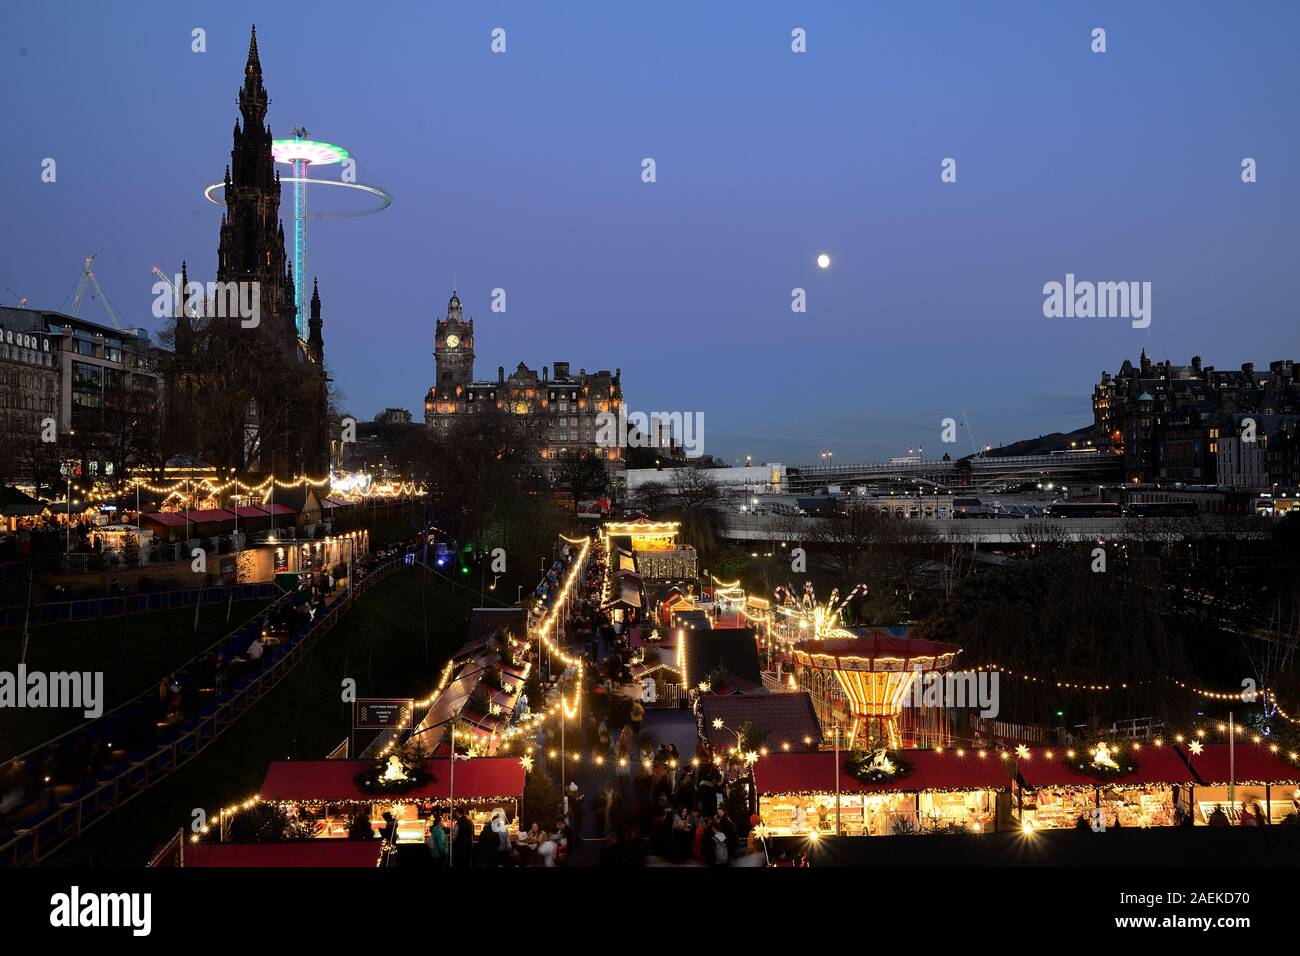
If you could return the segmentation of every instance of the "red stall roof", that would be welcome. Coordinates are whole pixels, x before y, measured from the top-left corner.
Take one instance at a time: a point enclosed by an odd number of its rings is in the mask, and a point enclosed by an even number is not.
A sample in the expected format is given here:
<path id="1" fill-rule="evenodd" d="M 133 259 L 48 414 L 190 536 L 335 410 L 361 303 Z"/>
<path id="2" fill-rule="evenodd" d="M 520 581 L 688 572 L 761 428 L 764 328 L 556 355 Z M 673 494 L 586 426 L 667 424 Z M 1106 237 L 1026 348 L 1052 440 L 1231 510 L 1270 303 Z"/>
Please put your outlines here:
<path id="1" fill-rule="evenodd" d="M 143 520 L 149 520 L 165 526 L 184 526 L 188 523 L 184 512 L 157 512 L 155 513 L 148 513 L 143 516 Z"/>
<path id="2" fill-rule="evenodd" d="M 235 516 L 231 511 L 223 509 L 211 509 L 209 510 L 191 510 L 189 513 L 189 520 L 193 523 L 209 523 L 223 521 L 233 521 Z M 184 516 L 184 511 L 180 513 Z"/>
<path id="3" fill-rule="evenodd" d="M 940 790 L 981 790 L 1008 788 L 1011 780 L 1002 760 L 991 751 L 982 760 L 972 750 L 959 757 L 955 751 L 907 750 L 901 756 L 914 767 L 911 773 L 899 780 L 889 784 L 870 784 L 859 781 L 841 767 L 839 781 L 841 792 L 856 793 Z M 754 766 L 755 785 L 759 793 L 825 793 L 835 791 L 835 752 L 825 751 L 771 754 L 760 758 Z"/>
<path id="4" fill-rule="evenodd" d="M 1249 743 L 1237 743 L 1234 748 L 1235 774 L 1230 767 L 1228 744 L 1205 744 L 1200 755 L 1188 752 L 1187 756 L 1198 776 L 1207 785 L 1227 785 L 1232 777 L 1238 783 L 1300 783 L 1300 768 L 1286 758 L 1286 750 L 1275 754 L 1266 745 Z"/>
<path id="5" fill-rule="evenodd" d="M 1029 757 L 1017 760 L 1020 776 L 1030 789 L 1061 787 L 1083 787 L 1102 786 L 1111 787 L 1140 786 L 1156 784 L 1188 784 L 1196 782 L 1190 771 L 1173 748 L 1148 745 L 1141 748 L 1136 755 L 1137 769 L 1134 773 L 1124 775 L 1105 782 L 1072 768 L 1066 754 L 1068 748 L 1048 750 L 1032 748 Z M 1046 755 L 1049 751 L 1053 756 L 1049 759 Z"/>
<path id="6" fill-rule="evenodd" d="M 253 506 L 239 506 L 230 510 L 236 513 L 241 517 L 261 518 L 268 517 L 268 512 L 259 507 Z"/>
<path id="7" fill-rule="evenodd" d="M 383 800 L 382 796 L 362 791 L 353 779 L 369 762 L 361 760 L 300 760 L 273 762 L 259 790 L 260 799 L 289 802 L 304 801 L 337 802 Z M 469 800 L 514 799 L 523 796 L 525 772 L 519 758 L 489 758 L 458 760 L 455 769 L 455 798 Z M 425 763 L 433 778 L 430 782 L 396 796 L 403 799 L 447 799 L 450 795 L 450 760 L 432 759 Z"/>
<path id="8" fill-rule="evenodd" d="M 303 842 L 246 844 L 219 843 L 215 844 L 186 844 L 183 850 L 183 866 L 188 867 L 372 867 L 378 866 L 382 840 L 317 839 Z"/>
<path id="9" fill-rule="evenodd" d="M 293 515 L 298 513 L 294 509 L 282 504 L 273 504 L 265 503 L 259 506 L 262 511 L 268 514 L 279 515 Z"/>

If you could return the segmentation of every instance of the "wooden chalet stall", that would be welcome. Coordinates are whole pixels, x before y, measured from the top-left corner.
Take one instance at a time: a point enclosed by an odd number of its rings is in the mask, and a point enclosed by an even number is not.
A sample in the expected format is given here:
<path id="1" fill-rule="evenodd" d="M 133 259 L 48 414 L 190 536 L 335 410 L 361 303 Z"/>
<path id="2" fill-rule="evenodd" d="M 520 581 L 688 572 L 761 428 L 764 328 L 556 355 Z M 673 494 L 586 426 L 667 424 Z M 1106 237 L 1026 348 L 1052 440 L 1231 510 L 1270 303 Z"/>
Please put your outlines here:
<path id="1" fill-rule="evenodd" d="M 1022 826 L 1030 828 L 1069 828 L 1077 826 L 1081 818 L 1090 825 L 1100 824 L 1093 812 L 1100 809 L 1106 828 L 1172 826 L 1177 822 L 1175 806 L 1186 806 L 1195 778 L 1175 749 L 1152 744 L 1140 747 L 1130 758 L 1135 766 L 1134 770 L 1104 781 L 1076 769 L 1081 761 L 1094 759 L 1089 755 L 1064 749 L 1050 750 L 1033 748 L 1016 760 L 1018 775 L 1017 805 Z"/>
<path id="2" fill-rule="evenodd" d="M 492 809 L 500 807 L 513 822 L 517 818 L 524 792 L 525 770 L 518 758 L 483 757 L 455 761 L 454 774 L 450 758 L 431 758 L 424 763 L 430 780 L 403 792 L 382 794 L 364 791 L 355 778 L 371 764 L 364 760 L 321 760 L 273 761 L 258 793 L 258 800 L 286 805 L 293 815 L 314 821 L 318 839 L 346 839 L 358 813 L 366 813 L 376 835 L 383 827 L 382 813 L 390 811 L 398 821 L 398 843 L 422 842 L 427 834 L 427 822 L 436 806 L 445 812 L 452 803 L 468 808 L 477 829 L 490 818 Z"/>
<path id="3" fill-rule="evenodd" d="M 959 757 L 956 751 L 908 750 L 900 754 L 911 766 L 911 771 L 885 783 L 866 783 L 849 772 L 846 752 L 825 751 L 771 754 L 759 758 L 752 769 L 760 817 L 772 836 L 833 835 L 836 831 L 837 804 L 841 834 L 852 836 L 884 836 L 905 832 L 937 832 L 956 828 L 972 832 L 990 832 L 1009 824 L 1010 777 L 1001 760 L 991 754 L 982 759 L 970 751 Z"/>
<path id="4" fill-rule="evenodd" d="M 1220 807 L 1233 825 L 1239 823 L 1243 806 L 1252 810 L 1258 805 L 1267 823 L 1276 825 L 1291 815 L 1300 813 L 1300 768 L 1287 752 L 1262 743 L 1236 742 L 1230 755 L 1228 744 L 1202 744 L 1200 754 L 1187 752 L 1186 756 L 1200 782 L 1191 795 L 1196 825 L 1205 825 L 1216 807 Z"/>

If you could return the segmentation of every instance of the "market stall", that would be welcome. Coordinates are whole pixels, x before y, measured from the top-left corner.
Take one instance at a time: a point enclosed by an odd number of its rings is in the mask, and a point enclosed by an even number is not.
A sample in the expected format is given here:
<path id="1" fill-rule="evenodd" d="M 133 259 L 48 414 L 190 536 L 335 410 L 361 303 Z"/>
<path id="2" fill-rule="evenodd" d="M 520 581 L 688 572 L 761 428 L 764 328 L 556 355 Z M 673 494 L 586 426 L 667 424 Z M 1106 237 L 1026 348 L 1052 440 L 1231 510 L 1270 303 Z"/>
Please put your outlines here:
<path id="1" fill-rule="evenodd" d="M 240 868 L 255 867 L 292 868 L 299 867 L 322 868 L 372 868 L 380 865 L 382 858 L 382 841 L 338 840 L 333 841 L 315 840 L 299 842 L 267 843 L 202 843 L 187 845 L 182 844 L 180 866 L 187 867 L 220 868 L 233 867 Z"/>
<path id="2" fill-rule="evenodd" d="M 1281 750 L 1275 751 L 1267 744 L 1239 741 L 1230 749 L 1228 744 L 1198 744 L 1199 754 L 1189 749 L 1185 754 L 1201 784 L 1195 787 L 1192 799 L 1196 825 L 1206 825 L 1217 807 L 1221 808 L 1231 824 L 1239 824 L 1243 806 L 1253 811 L 1257 804 L 1266 822 L 1275 824 L 1300 811 L 1300 768 Z"/>
<path id="3" fill-rule="evenodd" d="M 1177 822 L 1176 806 L 1185 806 L 1195 779 L 1177 752 L 1171 747 L 1126 745 L 1120 758 L 1120 747 L 1108 748 L 1101 761 L 1119 762 L 1111 773 L 1085 769 L 1097 765 L 1098 755 L 1087 749 L 1027 749 L 1016 756 L 1018 776 L 1017 802 L 1021 824 L 1036 828 L 1072 828 L 1082 819 L 1088 826 L 1131 827 L 1174 826 Z"/>
<path id="4" fill-rule="evenodd" d="M 444 810 L 453 802 L 468 809 L 477 829 L 490 818 L 493 808 L 502 807 L 514 828 L 524 790 L 525 770 L 518 758 L 482 758 L 456 761 L 453 782 L 451 759 L 430 759 L 424 762 L 425 781 L 407 789 L 380 793 L 366 789 L 355 779 L 372 764 L 366 760 L 327 760 L 273 761 L 258 793 L 258 800 L 286 805 L 297 818 L 314 821 L 318 838 L 346 838 L 360 813 L 366 814 L 375 833 L 384 827 L 383 812 L 390 812 L 398 820 L 398 843 L 421 842 L 426 838 L 427 820 L 436 806 Z"/>
<path id="5" fill-rule="evenodd" d="M 759 758 L 752 769 L 759 800 L 759 814 L 772 836 L 828 835 L 836 832 L 837 805 L 841 833 L 853 836 L 960 830 L 983 832 L 998 830 L 999 796 L 1006 816 L 1011 782 L 1006 769 L 995 756 L 978 757 L 974 752 L 959 756 L 956 751 L 908 750 L 895 753 L 896 779 L 878 783 L 867 783 L 852 775 L 850 754 L 824 750 L 815 752 L 770 754 Z"/>

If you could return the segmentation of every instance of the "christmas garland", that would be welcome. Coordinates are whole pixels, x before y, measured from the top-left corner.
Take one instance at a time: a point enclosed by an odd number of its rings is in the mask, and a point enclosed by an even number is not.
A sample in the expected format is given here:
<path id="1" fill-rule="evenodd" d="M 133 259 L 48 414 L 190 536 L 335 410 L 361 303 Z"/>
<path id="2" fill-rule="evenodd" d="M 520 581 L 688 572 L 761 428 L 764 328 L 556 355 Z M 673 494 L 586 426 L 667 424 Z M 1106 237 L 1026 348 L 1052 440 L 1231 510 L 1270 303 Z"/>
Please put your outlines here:
<path id="1" fill-rule="evenodd" d="M 1135 773 L 1139 764 L 1130 755 L 1122 754 L 1120 748 L 1112 748 L 1103 741 L 1092 741 L 1076 747 L 1074 757 L 1069 760 L 1069 766 L 1080 773 L 1102 782 L 1108 782 Z"/>
<path id="2" fill-rule="evenodd" d="M 851 775 L 862 782 L 876 784 L 893 782 L 904 778 L 912 772 L 913 768 L 911 763 L 903 759 L 899 751 L 882 749 L 866 751 L 856 749 L 850 752 L 846 760 L 846 768 Z"/>
<path id="3" fill-rule="evenodd" d="M 423 767 L 423 761 L 415 761 L 398 754 L 377 757 L 362 771 L 354 777 L 354 781 L 362 791 L 379 795 L 400 794 L 433 781 L 433 775 Z"/>

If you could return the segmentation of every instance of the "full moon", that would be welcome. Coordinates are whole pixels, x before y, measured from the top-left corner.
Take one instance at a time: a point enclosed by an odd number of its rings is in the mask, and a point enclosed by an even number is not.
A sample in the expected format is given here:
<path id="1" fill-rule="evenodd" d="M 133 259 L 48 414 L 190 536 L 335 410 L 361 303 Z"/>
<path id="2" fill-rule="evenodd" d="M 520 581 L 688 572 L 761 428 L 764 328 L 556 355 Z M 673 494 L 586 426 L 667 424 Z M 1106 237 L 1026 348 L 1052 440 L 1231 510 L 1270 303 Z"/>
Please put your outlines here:
<path id="1" fill-rule="evenodd" d="M 826 269 L 829 267 L 831 260 L 829 255 L 825 253 L 822 253 L 817 256 L 817 264 L 822 269 Z"/>

